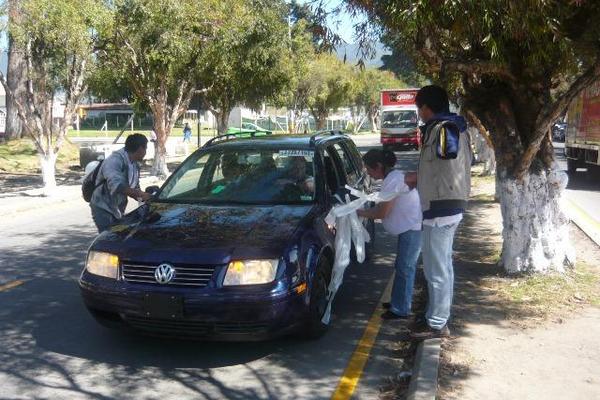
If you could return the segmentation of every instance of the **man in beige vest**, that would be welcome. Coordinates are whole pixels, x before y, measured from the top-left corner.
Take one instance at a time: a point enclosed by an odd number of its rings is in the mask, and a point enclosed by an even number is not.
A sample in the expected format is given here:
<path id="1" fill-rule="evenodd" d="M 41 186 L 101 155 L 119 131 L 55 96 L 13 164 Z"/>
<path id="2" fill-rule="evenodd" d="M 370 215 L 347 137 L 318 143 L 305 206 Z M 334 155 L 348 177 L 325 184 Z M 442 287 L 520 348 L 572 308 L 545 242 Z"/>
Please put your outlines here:
<path id="1" fill-rule="evenodd" d="M 423 231 L 422 251 L 424 270 L 428 285 L 428 304 L 425 316 L 417 319 L 411 328 L 410 337 L 416 340 L 447 336 L 449 332 L 447 325 L 452 303 L 454 279 L 452 256 L 454 236 L 466 208 L 470 190 L 470 177 L 471 155 L 469 139 L 464 118 L 449 112 L 449 103 L 447 93 L 443 88 L 434 85 L 421 88 L 416 97 L 419 116 L 425 125 L 420 128 L 423 135 L 422 145 L 417 176 L 417 185 L 423 212 Z"/>

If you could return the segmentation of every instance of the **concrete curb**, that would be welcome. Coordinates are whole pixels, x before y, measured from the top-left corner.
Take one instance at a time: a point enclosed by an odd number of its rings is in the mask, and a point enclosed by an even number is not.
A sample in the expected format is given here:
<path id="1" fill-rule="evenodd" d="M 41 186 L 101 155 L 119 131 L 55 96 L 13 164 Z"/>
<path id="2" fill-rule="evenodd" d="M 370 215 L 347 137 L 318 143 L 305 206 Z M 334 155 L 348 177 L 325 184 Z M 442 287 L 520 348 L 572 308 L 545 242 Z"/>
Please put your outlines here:
<path id="1" fill-rule="evenodd" d="M 435 400 L 437 394 L 438 380 L 438 371 L 440 362 L 441 344 L 441 339 L 437 338 L 423 341 L 418 345 L 413 368 L 413 372 L 408 389 L 407 400 Z"/>

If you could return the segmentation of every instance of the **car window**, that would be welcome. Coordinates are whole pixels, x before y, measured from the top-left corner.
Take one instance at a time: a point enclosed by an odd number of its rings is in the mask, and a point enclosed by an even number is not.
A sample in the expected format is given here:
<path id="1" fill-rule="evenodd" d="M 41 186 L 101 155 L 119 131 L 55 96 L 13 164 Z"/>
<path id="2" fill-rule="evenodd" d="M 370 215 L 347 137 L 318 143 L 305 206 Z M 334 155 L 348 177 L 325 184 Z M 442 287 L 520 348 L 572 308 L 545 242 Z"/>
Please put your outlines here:
<path id="1" fill-rule="evenodd" d="M 324 153 L 324 158 L 326 181 L 329 188 L 332 194 L 336 193 L 337 190 L 345 185 L 345 181 L 343 172 L 343 168 L 340 161 L 336 151 L 332 146 L 329 146 Z"/>
<path id="2" fill-rule="evenodd" d="M 274 149 L 259 150 L 231 148 L 198 153 L 187 159 L 164 187 L 157 201 L 208 204 L 296 204 L 313 202 L 315 198 L 314 159 L 314 150 Z"/>
<path id="3" fill-rule="evenodd" d="M 334 143 L 333 147 L 337 154 L 341 162 L 346 179 L 346 181 L 349 185 L 354 186 L 358 181 L 360 177 L 360 174 L 357 170 L 351 156 L 348 152 L 345 147 L 342 147 L 340 143 Z"/>

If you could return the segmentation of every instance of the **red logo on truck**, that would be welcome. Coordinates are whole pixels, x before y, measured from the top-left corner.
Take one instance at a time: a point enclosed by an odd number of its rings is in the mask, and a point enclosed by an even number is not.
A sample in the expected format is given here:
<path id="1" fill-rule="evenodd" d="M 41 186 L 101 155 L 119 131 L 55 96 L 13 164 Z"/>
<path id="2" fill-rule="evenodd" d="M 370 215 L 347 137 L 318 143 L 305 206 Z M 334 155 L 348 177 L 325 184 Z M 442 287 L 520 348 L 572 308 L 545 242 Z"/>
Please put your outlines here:
<path id="1" fill-rule="evenodd" d="M 381 105 L 385 107 L 386 106 L 393 106 L 414 105 L 416 95 L 418 90 L 414 89 L 408 89 L 406 90 L 383 90 L 381 93 Z"/>

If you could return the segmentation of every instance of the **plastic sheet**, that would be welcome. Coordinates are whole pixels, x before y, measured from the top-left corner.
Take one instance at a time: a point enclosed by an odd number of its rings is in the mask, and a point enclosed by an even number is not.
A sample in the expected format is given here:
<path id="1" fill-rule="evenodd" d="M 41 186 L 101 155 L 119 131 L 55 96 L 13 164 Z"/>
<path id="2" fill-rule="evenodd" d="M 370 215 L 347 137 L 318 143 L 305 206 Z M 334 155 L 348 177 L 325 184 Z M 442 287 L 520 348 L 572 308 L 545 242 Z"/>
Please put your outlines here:
<path id="1" fill-rule="evenodd" d="M 327 307 L 322 320 L 323 324 L 329 324 L 331 315 L 332 304 L 336 293 L 343 281 L 344 272 L 350 263 L 351 244 L 354 243 L 357 261 L 360 263 L 364 262 L 365 256 L 365 244 L 370 242 L 370 236 L 368 231 L 364 227 L 362 222 L 363 218 L 359 218 L 356 211 L 364 206 L 368 202 L 378 203 L 392 200 L 404 191 L 402 188 L 398 188 L 397 192 L 382 194 L 378 192 L 366 194 L 349 186 L 346 186 L 350 193 L 345 195 L 344 199 L 337 195 L 336 196 L 340 204 L 335 205 L 324 220 L 327 224 L 336 228 L 335 247 L 335 256 L 331 279 L 328 289 L 327 298 L 328 302 Z M 353 201 L 350 197 L 350 195 L 356 197 Z"/>

